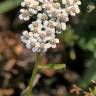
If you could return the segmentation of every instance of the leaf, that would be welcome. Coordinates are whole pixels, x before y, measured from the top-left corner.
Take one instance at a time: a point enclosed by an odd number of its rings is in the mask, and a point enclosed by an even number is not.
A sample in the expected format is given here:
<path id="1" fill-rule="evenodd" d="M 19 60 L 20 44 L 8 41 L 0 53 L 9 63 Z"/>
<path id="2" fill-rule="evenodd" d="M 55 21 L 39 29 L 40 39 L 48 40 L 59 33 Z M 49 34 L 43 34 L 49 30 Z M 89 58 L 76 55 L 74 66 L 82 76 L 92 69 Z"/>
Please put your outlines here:
<path id="1" fill-rule="evenodd" d="M 2 3 L 0 3 L 0 13 L 4 13 L 9 11 L 15 8 L 20 5 L 21 0 L 7 0 Z"/>
<path id="2" fill-rule="evenodd" d="M 84 76 L 80 81 L 79 83 L 82 88 L 87 88 L 90 84 L 91 79 L 92 80 L 96 80 L 96 63 L 95 65 L 96 59 L 93 59 L 92 57 L 93 63 L 92 61 L 92 66 L 91 66 L 88 68 L 87 69 L 85 72 Z M 89 61 L 90 61 L 90 60 L 89 59 Z"/>
<path id="3" fill-rule="evenodd" d="M 69 26 L 68 26 L 66 31 L 62 32 L 62 34 L 60 34 L 60 38 L 63 42 L 64 40 L 64 43 L 70 46 L 73 46 L 76 41 L 78 40 L 79 36 L 76 34 L 75 33 L 73 29 Z"/>
<path id="4" fill-rule="evenodd" d="M 39 67 L 39 69 L 48 69 L 59 70 L 67 68 L 66 67 L 66 65 L 64 64 L 48 64 L 44 65 L 40 64 Z"/>
<path id="5" fill-rule="evenodd" d="M 89 39 L 86 43 L 85 39 L 81 39 L 79 45 L 80 43 L 80 46 L 84 49 L 88 49 L 86 50 L 93 51 L 93 53 L 96 49 L 96 38 L 93 38 Z"/>

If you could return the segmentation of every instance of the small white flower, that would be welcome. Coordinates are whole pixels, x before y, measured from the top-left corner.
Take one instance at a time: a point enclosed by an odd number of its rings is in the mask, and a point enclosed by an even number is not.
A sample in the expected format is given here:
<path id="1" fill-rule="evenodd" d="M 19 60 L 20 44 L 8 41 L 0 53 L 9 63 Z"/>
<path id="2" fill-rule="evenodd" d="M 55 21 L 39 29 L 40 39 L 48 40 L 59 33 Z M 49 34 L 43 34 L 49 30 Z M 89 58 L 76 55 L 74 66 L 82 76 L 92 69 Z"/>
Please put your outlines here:
<path id="1" fill-rule="evenodd" d="M 40 47 L 40 43 L 38 42 L 36 42 L 35 47 L 39 48 Z"/>
<path id="2" fill-rule="evenodd" d="M 23 0 L 25 1 L 21 2 L 21 6 L 24 7 L 28 7 L 32 6 L 32 0 Z"/>
<path id="3" fill-rule="evenodd" d="M 55 34 L 55 28 L 53 28 L 47 27 L 49 28 L 45 28 L 47 29 L 45 30 L 48 35 Z"/>
<path id="4" fill-rule="evenodd" d="M 24 7 L 25 7 L 26 3 L 25 2 L 21 2 L 21 6 Z"/>
<path id="5" fill-rule="evenodd" d="M 55 41 L 57 43 L 59 43 L 59 39 L 56 38 Z"/>
<path id="6" fill-rule="evenodd" d="M 74 7 L 75 11 L 77 14 L 80 13 L 80 10 L 78 5 L 76 4 L 74 4 Z"/>
<path id="7" fill-rule="evenodd" d="M 76 14 L 80 12 L 79 6 L 75 4 L 74 5 L 67 7 L 66 10 L 71 16 L 75 16 Z"/>
<path id="8" fill-rule="evenodd" d="M 39 37 L 39 34 L 38 33 L 34 33 L 34 37 L 37 38 Z"/>
<path id="9" fill-rule="evenodd" d="M 43 24 L 42 26 L 41 22 L 38 21 L 34 21 L 34 23 L 33 21 L 31 25 L 30 23 L 28 27 L 31 31 L 36 31 L 34 30 L 38 29 L 36 30 L 41 29 L 43 28 Z"/>
<path id="10" fill-rule="evenodd" d="M 38 12 L 38 10 L 31 8 L 29 8 L 29 12 L 32 14 L 37 14 Z"/>
<path id="11" fill-rule="evenodd" d="M 28 41 L 30 36 L 29 35 L 28 31 L 24 31 L 22 36 L 21 37 L 21 41 L 25 43 Z"/>
<path id="12" fill-rule="evenodd" d="M 55 38 L 57 39 L 53 39 L 53 37 L 51 41 L 52 45 L 52 48 L 56 48 L 56 43 L 59 43 L 59 39 Z"/>
<path id="13" fill-rule="evenodd" d="M 77 0 L 76 1 L 75 3 L 78 5 L 81 5 L 81 1 Z"/>
<path id="14" fill-rule="evenodd" d="M 37 18 L 41 20 L 42 21 L 44 21 L 48 19 L 48 16 L 44 13 L 39 13 L 37 16 Z"/>
<path id="15" fill-rule="evenodd" d="M 56 28 L 56 32 L 57 34 L 61 34 L 62 32 L 62 31 L 66 30 L 66 23 L 59 23 L 61 24 L 57 24 Z"/>
<path id="16" fill-rule="evenodd" d="M 62 29 L 62 30 L 66 30 L 66 24 L 65 23 L 61 23 Z"/>
<path id="17" fill-rule="evenodd" d="M 25 43 L 29 40 L 23 37 L 25 36 L 21 36 L 20 38 L 23 43 Z"/>
<path id="18" fill-rule="evenodd" d="M 19 19 L 23 20 L 27 21 L 25 20 L 29 20 L 29 11 L 24 9 L 22 9 L 20 10 L 21 14 L 19 15 Z"/>
<path id="19" fill-rule="evenodd" d="M 36 14 L 40 11 L 42 10 L 41 6 L 33 6 L 29 8 L 29 12 L 32 14 Z"/>
<path id="20" fill-rule="evenodd" d="M 26 48 L 30 49 L 31 47 L 31 41 L 29 39 L 26 43 Z"/>

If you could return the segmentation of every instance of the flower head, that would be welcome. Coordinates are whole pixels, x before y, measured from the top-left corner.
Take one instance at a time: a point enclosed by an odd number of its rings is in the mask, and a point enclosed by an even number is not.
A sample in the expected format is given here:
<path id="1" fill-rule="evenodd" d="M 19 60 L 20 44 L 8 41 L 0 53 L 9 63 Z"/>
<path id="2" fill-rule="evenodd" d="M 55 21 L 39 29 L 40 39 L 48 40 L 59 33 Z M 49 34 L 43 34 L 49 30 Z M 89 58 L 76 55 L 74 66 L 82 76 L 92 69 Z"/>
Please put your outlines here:
<path id="1" fill-rule="evenodd" d="M 81 5 L 81 2 L 78 0 L 62 0 L 62 4 L 65 6 L 62 6 L 60 2 L 58 1 L 60 0 L 23 0 L 25 1 L 21 2 L 21 6 L 24 8 L 20 10 L 20 13 L 19 18 L 22 20 L 29 20 L 31 16 L 35 15 L 37 19 L 38 20 L 33 21 L 30 25 L 29 23 L 28 29 L 29 27 L 29 33 L 28 31 L 24 31 L 21 37 L 22 43 L 23 41 L 28 49 L 32 49 L 33 52 L 38 52 L 42 51 L 44 52 L 48 50 L 46 49 L 52 48 L 56 48 L 56 44 L 59 43 L 59 39 L 57 37 L 56 39 L 56 34 L 58 34 L 62 33 L 62 31 L 66 30 L 66 22 L 70 21 L 69 20 L 69 15 L 74 16 L 80 12 L 79 5 Z"/>

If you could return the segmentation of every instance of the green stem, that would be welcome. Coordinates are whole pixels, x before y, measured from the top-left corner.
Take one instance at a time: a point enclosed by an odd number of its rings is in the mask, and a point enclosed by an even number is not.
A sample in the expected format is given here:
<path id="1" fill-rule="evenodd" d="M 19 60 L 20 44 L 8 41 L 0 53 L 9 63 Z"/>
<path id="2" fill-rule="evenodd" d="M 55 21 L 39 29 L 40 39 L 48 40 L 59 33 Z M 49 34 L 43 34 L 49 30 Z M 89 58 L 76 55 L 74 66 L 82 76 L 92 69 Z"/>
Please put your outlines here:
<path id="1" fill-rule="evenodd" d="M 32 91 L 33 87 L 32 89 L 34 81 L 34 80 L 38 70 L 38 66 L 40 59 L 40 53 L 36 53 L 36 65 L 35 63 L 34 67 L 31 78 L 29 84 L 28 89 L 25 95 L 26 96 L 32 96 Z"/>

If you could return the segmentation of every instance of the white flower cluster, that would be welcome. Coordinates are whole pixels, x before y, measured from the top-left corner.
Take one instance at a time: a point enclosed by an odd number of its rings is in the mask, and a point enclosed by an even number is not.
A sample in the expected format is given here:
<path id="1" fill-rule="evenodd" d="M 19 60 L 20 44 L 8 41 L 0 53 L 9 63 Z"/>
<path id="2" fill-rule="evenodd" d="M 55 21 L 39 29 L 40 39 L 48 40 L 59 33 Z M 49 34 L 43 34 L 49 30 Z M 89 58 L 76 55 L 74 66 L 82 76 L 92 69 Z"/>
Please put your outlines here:
<path id="1" fill-rule="evenodd" d="M 69 20 L 69 15 L 74 16 L 78 13 L 80 12 L 79 5 L 81 5 L 81 2 L 78 0 L 60 0 L 62 1 L 58 0 L 23 0 L 25 1 L 21 2 L 21 6 L 24 8 L 20 10 L 20 13 L 19 18 L 22 20 L 29 20 L 30 18 L 31 17 L 36 15 L 37 20 L 32 22 L 33 23 L 28 26 L 30 30 L 30 32 L 26 31 L 24 31 L 22 37 L 21 35 L 21 40 L 25 43 L 27 48 L 32 48 L 33 53 L 34 52 L 43 51 L 47 51 L 48 48 L 56 48 L 56 43 L 59 43 L 59 39 L 54 35 L 59 34 L 63 31 L 66 30 L 66 22 L 70 21 Z"/>

